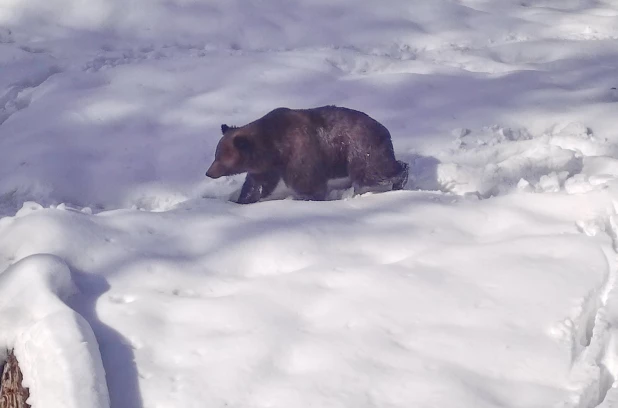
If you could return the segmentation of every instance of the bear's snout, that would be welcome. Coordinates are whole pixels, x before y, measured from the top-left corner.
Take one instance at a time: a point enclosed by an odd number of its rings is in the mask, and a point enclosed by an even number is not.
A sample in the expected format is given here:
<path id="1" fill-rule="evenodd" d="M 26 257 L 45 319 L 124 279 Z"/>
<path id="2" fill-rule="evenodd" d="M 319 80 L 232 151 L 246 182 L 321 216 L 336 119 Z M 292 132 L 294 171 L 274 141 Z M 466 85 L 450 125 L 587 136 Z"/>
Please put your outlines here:
<path id="1" fill-rule="evenodd" d="M 215 179 L 219 178 L 224 175 L 222 174 L 224 173 L 221 164 L 216 161 L 215 162 L 214 161 L 208 170 L 207 169 L 206 175 L 207 177 Z"/>

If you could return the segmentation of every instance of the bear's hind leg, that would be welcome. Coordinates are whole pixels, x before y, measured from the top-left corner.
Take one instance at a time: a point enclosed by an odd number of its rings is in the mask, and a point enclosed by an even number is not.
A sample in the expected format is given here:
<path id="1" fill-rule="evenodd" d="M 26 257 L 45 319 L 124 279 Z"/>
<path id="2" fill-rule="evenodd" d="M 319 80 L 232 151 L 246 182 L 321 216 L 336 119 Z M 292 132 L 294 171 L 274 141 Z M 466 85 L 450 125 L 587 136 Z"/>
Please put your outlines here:
<path id="1" fill-rule="evenodd" d="M 402 190 L 408 180 L 409 168 L 407 163 L 390 159 L 391 160 L 365 161 L 357 161 L 349 167 L 349 172 L 354 186 L 355 194 L 361 194 L 365 192 L 384 192 L 390 190 Z"/>
<path id="2" fill-rule="evenodd" d="M 409 166 L 407 163 L 400 161 L 396 161 L 400 166 L 400 170 L 398 174 L 391 179 L 393 184 L 392 187 L 393 190 L 400 190 L 404 187 L 408 180 L 409 174 Z"/>

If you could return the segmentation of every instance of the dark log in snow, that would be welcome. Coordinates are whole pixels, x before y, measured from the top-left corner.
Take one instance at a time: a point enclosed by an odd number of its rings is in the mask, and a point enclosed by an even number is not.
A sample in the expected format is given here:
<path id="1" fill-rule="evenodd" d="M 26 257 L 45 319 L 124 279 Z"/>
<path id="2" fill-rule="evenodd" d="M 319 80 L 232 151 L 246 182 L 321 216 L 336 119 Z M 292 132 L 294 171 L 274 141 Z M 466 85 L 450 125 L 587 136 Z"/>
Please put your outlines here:
<path id="1" fill-rule="evenodd" d="M 31 408 L 26 402 L 29 395 L 28 389 L 22 387 L 22 383 L 23 377 L 16 358 L 13 353 L 13 351 L 11 351 L 4 366 L 0 383 L 0 408 Z"/>

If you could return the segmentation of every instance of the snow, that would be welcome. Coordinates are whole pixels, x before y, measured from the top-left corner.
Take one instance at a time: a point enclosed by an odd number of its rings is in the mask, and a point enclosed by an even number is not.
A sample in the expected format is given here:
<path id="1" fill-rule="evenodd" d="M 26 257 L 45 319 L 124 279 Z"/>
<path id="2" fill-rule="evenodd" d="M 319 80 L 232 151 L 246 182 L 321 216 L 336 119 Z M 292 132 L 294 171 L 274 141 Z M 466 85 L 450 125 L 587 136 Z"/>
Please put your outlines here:
<path id="1" fill-rule="evenodd" d="M 612 407 L 618 400 L 616 252 L 618 232 L 618 135 L 615 124 L 618 48 L 617 1 L 424 0 L 242 1 L 7 0 L 0 3 L 0 267 L 0 352 L 14 347 L 35 407 L 368 407 Z M 213 158 L 221 124 L 242 125 L 279 106 L 302 108 L 332 104 L 363 110 L 390 128 L 397 157 L 411 164 L 407 190 L 354 196 L 344 183 L 334 183 L 328 202 L 294 201 L 284 186 L 266 201 L 242 207 L 228 200 L 238 194 L 244 175 L 212 180 L 203 175 Z"/>
<path id="2" fill-rule="evenodd" d="M 2 345 L 11 349 L 19 356 L 20 369 L 26 373 L 23 386 L 30 388 L 28 403 L 35 407 L 76 407 L 84 405 L 95 408 L 109 407 L 109 400 L 104 371 L 96 339 L 89 325 L 83 317 L 63 303 L 76 290 L 68 267 L 63 260 L 53 255 L 40 253 L 22 259 L 4 271 L 0 276 L 0 320 L 2 328 Z"/>

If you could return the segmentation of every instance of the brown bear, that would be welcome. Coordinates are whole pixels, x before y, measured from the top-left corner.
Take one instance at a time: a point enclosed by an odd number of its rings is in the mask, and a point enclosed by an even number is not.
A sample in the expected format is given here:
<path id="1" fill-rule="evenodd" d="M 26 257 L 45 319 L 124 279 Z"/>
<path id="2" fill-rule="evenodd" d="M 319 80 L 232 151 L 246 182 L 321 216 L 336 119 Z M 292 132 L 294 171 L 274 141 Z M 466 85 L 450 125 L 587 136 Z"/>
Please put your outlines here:
<path id="1" fill-rule="evenodd" d="M 271 194 L 281 179 L 293 190 L 298 198 L 312 200 L 325 200 L 327 193 L 327 183 L 329 179 L 349 177 L 357 193 L 359 189 L 388 185 L 394 190 L 402 189 L 408 178 L 408 165 L 395 159 L 390 133 L 382 124 L 362 112 L 342 107 L 325 106 L 309 109 L 276 108 L 261 118 L 241 127 L 222 125 L 221 129 L 223 136 L 217 146 L 214 161 L 206 173 L 209 178 L 248 173 L 237 202 L 242 204 L 253 203 Z"/>

